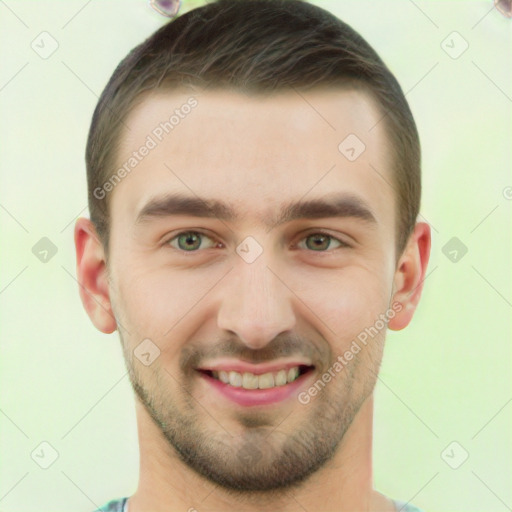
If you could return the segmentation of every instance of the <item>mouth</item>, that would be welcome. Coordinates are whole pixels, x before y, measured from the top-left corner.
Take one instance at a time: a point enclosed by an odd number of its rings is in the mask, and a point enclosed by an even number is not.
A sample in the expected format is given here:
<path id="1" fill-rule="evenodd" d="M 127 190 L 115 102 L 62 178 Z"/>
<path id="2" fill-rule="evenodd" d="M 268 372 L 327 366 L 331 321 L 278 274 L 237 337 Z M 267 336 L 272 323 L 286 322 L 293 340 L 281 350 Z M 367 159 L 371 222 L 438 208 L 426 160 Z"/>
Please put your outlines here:
<path id="1" fill-rule="evenodd" d="M 282 401 L 297 394 L 314 375 L 314 366 L 302 364 L 292 364 L 261 373 L 263 369 L 254 370 L 254 372 L 244 371 L 226 368 L 222 369 L 204 368 L 197 369 L 200 376 L 209 387 L 231 401 L 243 406 L 267 405 Z"/>
<path id="2" fill-rule="evenodd" d="M 301 376 L 311 371 L 314 367 L 305 365 L 299 365 L 288 368 L 284 368 L 277 371 L 258 374 L 248 372 L 244 372 L 220 370 L 207 370 L 199 369 L 198 371 L 231 387 L 242 388 L 247 390 L 264 389 L 269 389 L 284 386 L 295 381 Z"/>

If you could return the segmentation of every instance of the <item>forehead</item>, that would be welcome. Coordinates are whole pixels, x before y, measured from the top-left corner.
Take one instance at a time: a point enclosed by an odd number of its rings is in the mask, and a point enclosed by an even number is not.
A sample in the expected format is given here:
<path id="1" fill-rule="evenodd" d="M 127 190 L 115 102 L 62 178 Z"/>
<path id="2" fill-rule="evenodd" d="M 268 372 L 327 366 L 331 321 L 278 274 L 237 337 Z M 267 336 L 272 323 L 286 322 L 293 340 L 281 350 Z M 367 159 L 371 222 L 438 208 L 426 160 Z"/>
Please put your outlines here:
<path id="1" fill-rule="evenodd" d="M 364 199 L 378 214 L 380 222 L 393 224 L 394 202 L 388 143 L 380 110 L 369 96 L 358 90 L 338 90 L 292 91 L 263 96 L 224 90 L 160 92 L 146 96 L 128 116 L 119 146 L 116 169 L 123 168 L 127 171 L 110 194 L 112 221 L 135 222 L 137 214 L 150 199 L 163 194 L 181 192 L 207 199 L 223 200 L 251 221 L 270 217 L 268 213 L 284 204 L 301 199 L 316 199 L 337 191 Z"/>

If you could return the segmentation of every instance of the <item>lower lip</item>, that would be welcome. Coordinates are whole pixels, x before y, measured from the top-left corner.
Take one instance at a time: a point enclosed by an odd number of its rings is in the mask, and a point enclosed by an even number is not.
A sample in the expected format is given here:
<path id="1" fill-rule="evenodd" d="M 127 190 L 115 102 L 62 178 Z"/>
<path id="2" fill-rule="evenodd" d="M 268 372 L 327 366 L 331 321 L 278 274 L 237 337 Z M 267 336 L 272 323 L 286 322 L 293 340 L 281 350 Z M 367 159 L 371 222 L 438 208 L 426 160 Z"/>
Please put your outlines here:
<path id="1" fill-rule="evenodd" d="M 234 402 L 242 406 L 263 406 L 284 401 L 292 396 L 296 396 L 301 387 L 314 375 L 314 371 L 310 370 L 301 375 L 293 382 L 285 385 L 267 389 L 259 389 L 249 390 L 242 387 L 234 387 L 210 376 L 202 372 L 199 373 L 206 383 L 210 385 L 225 397 Z"/>

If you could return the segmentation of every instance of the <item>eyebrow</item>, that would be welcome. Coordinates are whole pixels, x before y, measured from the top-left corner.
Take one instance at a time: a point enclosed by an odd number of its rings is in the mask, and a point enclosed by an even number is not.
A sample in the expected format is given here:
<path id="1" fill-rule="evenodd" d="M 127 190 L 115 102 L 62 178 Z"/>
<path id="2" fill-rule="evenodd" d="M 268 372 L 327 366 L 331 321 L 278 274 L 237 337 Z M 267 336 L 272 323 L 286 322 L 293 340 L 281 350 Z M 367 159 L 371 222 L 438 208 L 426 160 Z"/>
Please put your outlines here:
<path id="1" fill-rule="evenodd" d="M 263 222 L 269 227 L 273 227 L 299 219 L 315 219 L 335 217 L 340 218 L 355 218 L 370 224 L 377 224 L 376 218 L 367 204 L 360 198 L 354 195 L 341 195 L 337 194 L 311 200 L 292 202 L 284 205 L 282 212 L 266 217 Z M 201 218 L 216 218 L 220 220 L 233 221 L 237 219 L 236 211 L 227 203 L 214 199 L 205 199 L 197 197 L 179 194 L 168 194 L 150 199 L 141 209 L 136 218 L 136 224 L 147 222 L 153 219 L 180 215 Z"/>

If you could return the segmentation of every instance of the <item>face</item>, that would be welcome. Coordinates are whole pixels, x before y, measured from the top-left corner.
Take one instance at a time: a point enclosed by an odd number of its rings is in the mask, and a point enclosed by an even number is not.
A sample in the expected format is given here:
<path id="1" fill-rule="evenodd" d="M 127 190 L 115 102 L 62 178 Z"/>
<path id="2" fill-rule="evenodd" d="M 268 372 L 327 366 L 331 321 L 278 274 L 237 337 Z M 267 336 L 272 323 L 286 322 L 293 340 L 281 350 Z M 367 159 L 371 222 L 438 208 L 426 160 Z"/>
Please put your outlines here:
<path id="1" fill-rule="evenodd" d="M 339 90 L 278 94 L 266 97 L 247 96 L 231 91 L 177 92 L 148 96 L 129 116 L 118 159 L 119 168 L 134 157 L 132 169 L 110 192 L 111 229 L 109 271 L 109 297 L 121 338 L 132 385 L 139 399 L 167 441 L 169 452 L 217 485 L 241 491 L 277 489 L 298 484 L 327 463 L 334 454 L 364 401 L 372 394 L 381 359 L 386 327 L 382 322 L 393 314 L 395 263 L 395 198 L 383 122 L 370 130 L 382 117 L 371 100 L 360 92 Z M 163 124 L 177 111 L 171 126 Z"/>

